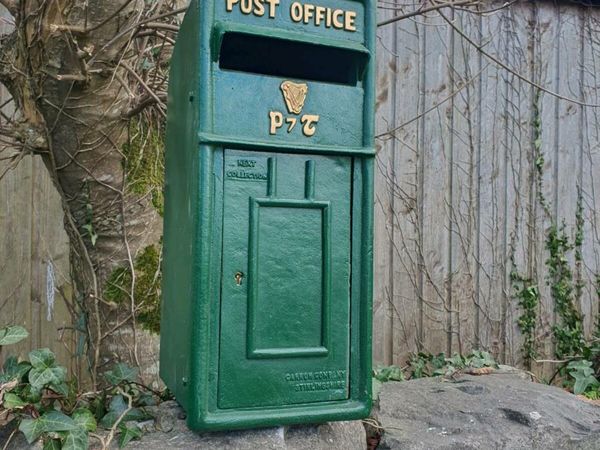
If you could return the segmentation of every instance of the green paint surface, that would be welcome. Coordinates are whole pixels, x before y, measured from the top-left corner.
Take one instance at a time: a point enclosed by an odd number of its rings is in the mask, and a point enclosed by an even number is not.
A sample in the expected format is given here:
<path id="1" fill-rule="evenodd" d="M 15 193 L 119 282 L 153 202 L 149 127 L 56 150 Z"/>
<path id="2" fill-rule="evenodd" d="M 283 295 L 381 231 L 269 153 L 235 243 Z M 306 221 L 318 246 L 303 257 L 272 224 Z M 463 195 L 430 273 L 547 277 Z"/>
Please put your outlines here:
<path id="1" fill-rule="evenodd" d="M 349 398 L 347 389 L 350 293 L 351 158 L 310 155 L 270 154 L 225 150 L 225 167 L 251 165 L 265 171 L 266 179 L 243 179 L 236 170 L 226 170 L 224 186 L 223 256 L 219 380 L 219 406 L 224 408 L 280 405 Z M 240 283 L 235 278 L 236 273 L 246 274 Z M 329 372 L 336 372 L 335 380 L 330 379 Z M 331 246 L 333 236 L 337 245 Z"/>
<path id="2" fill-rule="evenodd" d="M 221 430 L 365 418 L 371 406 L 372 230 L 373 203 L 374 3 L 336 0 L 325 6 L 351 8 L 358 12 L 357 33 L 291 23 L 287 14 L 290 2 L 282 3 L 281 15 L 272 18 L 223 13 L 224 2 L 191 2 L 172 60 L 167 134 L 160 375 L 187 412 L 189 427 L 200 430 Z M 299 123 L 305 114 L 320 115 L 316 134 L 308 137 L 299 126 L 270 132 L 269 114 L 274 110 Z M 308 94 L 300 114 L 288 112 L 280 87 L 284 80 L 307 84 Z M 228 33 L 258 37 L 258 49 L 233 48 Z M 242 61 L 245 50 L 262 56 L 255 61 Z M 336 69 L 352 71 L 347 74 L 335 74 Z M 285 76 L 288 66 L 294 75 Z"/>

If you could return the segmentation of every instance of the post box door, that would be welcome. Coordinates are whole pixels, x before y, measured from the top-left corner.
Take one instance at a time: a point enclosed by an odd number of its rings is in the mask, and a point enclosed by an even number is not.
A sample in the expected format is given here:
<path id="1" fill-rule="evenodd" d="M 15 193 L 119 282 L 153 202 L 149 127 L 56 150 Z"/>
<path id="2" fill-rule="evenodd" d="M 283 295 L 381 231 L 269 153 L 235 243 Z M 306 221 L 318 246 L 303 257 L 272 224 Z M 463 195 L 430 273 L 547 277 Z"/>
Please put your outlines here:
<path id="1" fill-rule="evenodd" d="M 224 408 L 260 407 L 348 399 L 351 238 L 351 205 L 352 163 L 350 158 L 312 155 L 274 154 L 225 150 L 224 156 L 223 224 L 221 318 L 218 384 L 218 407 Z"/>

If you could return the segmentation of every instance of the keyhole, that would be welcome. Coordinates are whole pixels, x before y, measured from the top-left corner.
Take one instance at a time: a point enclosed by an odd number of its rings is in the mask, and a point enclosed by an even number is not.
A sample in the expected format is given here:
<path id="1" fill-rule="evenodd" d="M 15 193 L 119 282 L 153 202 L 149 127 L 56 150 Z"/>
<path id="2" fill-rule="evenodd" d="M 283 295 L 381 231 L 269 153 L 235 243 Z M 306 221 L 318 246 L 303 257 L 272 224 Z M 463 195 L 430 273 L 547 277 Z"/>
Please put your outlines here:
<path id="1" fill-rule="evenodd" d="M 242 283 L 244 275 L 242 272 L 237 272 L 234 277 L 237 285 L 240 286 L 242 285 Z"/>

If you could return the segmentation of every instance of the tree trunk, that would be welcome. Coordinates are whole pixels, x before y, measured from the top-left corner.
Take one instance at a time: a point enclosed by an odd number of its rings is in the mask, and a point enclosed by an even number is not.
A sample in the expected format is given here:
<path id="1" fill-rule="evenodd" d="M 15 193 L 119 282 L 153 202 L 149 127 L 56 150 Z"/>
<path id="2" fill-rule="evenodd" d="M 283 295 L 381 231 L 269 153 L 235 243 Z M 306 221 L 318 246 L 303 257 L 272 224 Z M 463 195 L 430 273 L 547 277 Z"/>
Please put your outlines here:
<path id="1" fill-rule="evenodd" d="M 86 1 L 2 0 L 15 16 L 16 32 L 2 40 L 0 54 L 0 80 L 10 91 L 20 112 L 20 122 L 13 127 L 13 137 L 25 151 L 41 152 L 63 199 L 66 226 L 71 242 L 72 275 L 78 292 L 78 305 L 85 318 L 84 327 L 88 344 L 89 365 L 93 380 L 117 359 L 139 365 L 146 382 L 157 381 L 157 337 L 138 326 L 137 319 L 147 308 L 145 291 L 140 291 L 137 285 L 143 277 L 148 298 L 156 294 L 160 285 L 158 272 L 162 226 L 159 201 L 160 189 L 141 182 L 140 173 L 149 157 L 158 165 L 152 169 L 160 174 L 162 155 L 144 154 L 144 148 L 161 153 L 160 133 L 155 130 L 164 114 L 161 98 L 145 80 L 140 62 L 145 56 L 149 37 L 139 37 L 140 21 L 148 7 L 143 0 L 90 0 Z M 130 118 L 143 110 L 146 105 L 160 106 L 133 125 Z M 150 14 L 158 14 L 172 6 L 159 0 Z M 172 41 L 164 36 L 162 46 Z M 143 261 L 153 263 L 146 267 L 142 266 Z"/>

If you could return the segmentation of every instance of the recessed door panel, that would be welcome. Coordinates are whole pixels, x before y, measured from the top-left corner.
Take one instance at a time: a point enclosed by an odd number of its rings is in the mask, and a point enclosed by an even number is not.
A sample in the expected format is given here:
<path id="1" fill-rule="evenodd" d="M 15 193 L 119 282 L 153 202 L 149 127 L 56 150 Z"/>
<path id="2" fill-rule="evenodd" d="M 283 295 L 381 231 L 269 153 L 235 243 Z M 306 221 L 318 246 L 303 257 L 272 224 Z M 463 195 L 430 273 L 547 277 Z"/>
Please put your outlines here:
<path id="1" fill-rule="evenodd" d="M 351 158 L 305 155 L 273 154 L 225 150 L 222 291 L 218 407 L 223 408 L 256 407 L 348 399 L 350 274 Z"/>

